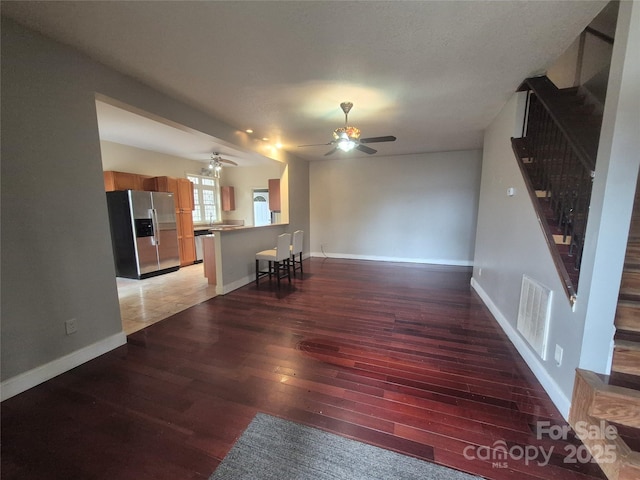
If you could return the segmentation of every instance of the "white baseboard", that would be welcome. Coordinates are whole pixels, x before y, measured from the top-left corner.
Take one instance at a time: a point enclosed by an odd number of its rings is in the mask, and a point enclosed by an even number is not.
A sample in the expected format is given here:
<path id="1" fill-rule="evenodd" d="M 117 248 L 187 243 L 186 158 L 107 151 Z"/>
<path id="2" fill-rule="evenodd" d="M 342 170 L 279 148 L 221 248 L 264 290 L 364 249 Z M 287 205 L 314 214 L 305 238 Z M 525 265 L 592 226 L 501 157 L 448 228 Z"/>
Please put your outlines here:
<path id="1" fill-rule="evenodd" d="M 116 334 L 50 362 L 6 380 L 0 383 L 0 399 L 3 401 L 27 390 L 95 358 L 116 348 L 126 344 L 126 336 L 124 332 Z"/>
<path id="2" fill-rule="evenodd" d="M 522 337 L 507 319 L 499 310 L 495 304 L 488 295 L 474 278 L 471 278 L 471 285 L 478 294 L 504 332 L 523 358 L 566 421 L 568 418 L 571 401 L 560 388 L 555 381 L 549 374 L 544 365 Z"/>
<path id="3" fill-rule="evenodd" d="M 368 260 L 388 262 L 413 263 L 424 264 L 446 265 L 457 266 L 473 266 L 473 261 L 469 260 L 436 259 L 416 258 L 380 256 L 360 255 L 336 253 L 316 252 L 311 252 L 310 256 L 315 257 L 321 257 L 341 259 Z"/>
<path id="4" fill-rule="evenodd" d="M 255 274 L 253 275 L 249 275 L 242 278 L 233 282 L 222 285 L 217 285 L 216 290 L 216 294 L 224 295 L 242 287 L 250 283 L 255 280 Z"/>

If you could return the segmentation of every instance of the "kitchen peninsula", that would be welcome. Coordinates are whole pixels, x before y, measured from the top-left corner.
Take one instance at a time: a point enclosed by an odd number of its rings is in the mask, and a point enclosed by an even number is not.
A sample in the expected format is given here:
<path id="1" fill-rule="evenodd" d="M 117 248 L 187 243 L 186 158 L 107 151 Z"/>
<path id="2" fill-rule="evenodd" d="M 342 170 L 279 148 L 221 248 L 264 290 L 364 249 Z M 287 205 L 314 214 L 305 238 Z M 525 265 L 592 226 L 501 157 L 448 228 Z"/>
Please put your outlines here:
<path id="1" fill-rule="evenodd" d="M 288 223 L 260 226 L 250 226 L 224 225 L 209 227 L 211 234 L 204 236 L 204 271 L 210 284 L 216 284 L 216 294 L 226 294 L 255 280 L 255 254 L 260 251 L 273 248 L 279 235 L 288 231 Z M 214 271 L 216 276 L 211 276 Z"/>

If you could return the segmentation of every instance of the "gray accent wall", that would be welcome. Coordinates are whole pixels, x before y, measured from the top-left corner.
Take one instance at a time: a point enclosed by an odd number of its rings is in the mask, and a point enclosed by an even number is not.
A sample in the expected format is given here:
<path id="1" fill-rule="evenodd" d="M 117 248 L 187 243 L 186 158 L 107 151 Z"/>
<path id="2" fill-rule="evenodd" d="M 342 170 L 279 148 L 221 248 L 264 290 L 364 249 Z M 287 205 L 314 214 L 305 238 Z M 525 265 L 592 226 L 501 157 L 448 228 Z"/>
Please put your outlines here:
<path id="1" fill-rule="evenodd" d="M 516 336 L 525 350 L 522 354 L 537 375 L 547 374 L 545 387 L 551 395 L 567 409 L 573 384 L 574 371 L 579 362 L 583 321 L 574 313 L 564 292 L 531 200 L 511 146 L 510 137 L 521 137 L 524 108 L 526 93 L 519 93 L 512 97 L 486 131 L 484 141 L 483 165 L 473 277 L 474 286 L 506 332 Z M 540 359 L 516 330 L 521 284 L 524 273 L 553 291 L 547 361 Z M 564 349 L 564 358 L 562 366 L 556 367 L 553 359 L 556 342 Z M 509 196 L 506 191 L 510 188 L 515 188 L 515 195 Z"/>
<path id="2" fill-rule="evenodd" d="M 2 171 L 2 262 L 1 378 L 3 382 L 34 370 L 46 370 L 46 366 L 82 351 L 91 357 L 92 346 L 114 337 L 123 339 L 109 231 L 94 95 L 100 94 L 250 150 L 251 142 L 229 125 L 102 65 L 67 47 L 22 27 L 3 17 L 1 50 L 2 64 Z M 289 166 L 291 178 L 302 183 L 290 189 L 291 225 L 308 231 L 308 164 L 283 152 L 282 157 Z M 64 321 L 76 318 L 78 332 L 66 336 Z"/>
<path id="3" fill-rule="evenodd" d="M 476 220 L 482 160 L 480 150 L 471 150 L 382 157 L 354 157 L 335 154 L 337 158 L 324 161 L 311 162 L 310 168 L 311 250 L 313 254 L 337 257 L 459 265 L 472 265 L 475 238 Z"/>

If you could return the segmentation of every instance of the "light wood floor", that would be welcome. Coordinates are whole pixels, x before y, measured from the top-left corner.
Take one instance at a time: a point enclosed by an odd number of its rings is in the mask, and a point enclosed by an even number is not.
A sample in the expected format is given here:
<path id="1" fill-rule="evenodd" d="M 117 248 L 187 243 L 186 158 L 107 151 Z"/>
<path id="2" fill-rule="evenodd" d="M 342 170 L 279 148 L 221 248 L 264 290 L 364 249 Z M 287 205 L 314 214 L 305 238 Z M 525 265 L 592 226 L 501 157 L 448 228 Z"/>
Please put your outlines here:
<path id="1" fill-rule="evenodd" d="M 117 278 L 117 285 L 123 328 L 124 332 L 128 335 L 167 318 L 172 315 L 216 296 L 215 286 L 208 284 L 203 272 L 203 263 L 182 267 L 177 271 L 141 280 Z"/>

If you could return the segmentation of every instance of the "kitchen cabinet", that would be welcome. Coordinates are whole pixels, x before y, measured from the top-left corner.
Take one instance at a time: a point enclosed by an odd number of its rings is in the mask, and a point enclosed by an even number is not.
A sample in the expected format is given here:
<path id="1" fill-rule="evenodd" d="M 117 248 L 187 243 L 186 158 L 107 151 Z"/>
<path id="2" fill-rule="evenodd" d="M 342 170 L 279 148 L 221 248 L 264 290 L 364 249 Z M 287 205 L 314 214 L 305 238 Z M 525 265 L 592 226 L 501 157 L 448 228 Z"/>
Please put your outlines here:
<path id="1" fill-rule="evenodd" d="M 134 190 L 144 190 L 144 182 L 147 177 L 145 176 L 131 173 L 114 171 L 104 171 L 103 174 L 105 186 L 105 191 Z"/>
<path id="2" fill-rule="evenodd" d="M 181 266 L 192 265 L 196 260 L 196 254 L 194 230 L 193 223 L 193 219 L 191 211 L 180 211 L 180 213 L 176 213 L 176 217 L 178 228 L 178 240 L 180 251 Z"/>
<path id="3" fill-rule="evenodd" d="M 281 212 L 281 204 L 280 183 L 280 179 L 268 179 L 269 197 L 269 210 L 273 212 Z"/>
<path id="4" fill-rule="evenodd" d="M 175 178 L 164 176 L 159 177 L 153 177 L 149 179 L 145 182 L 145 186 L 148 190 L 166 192 L 170 192 L 177 196 L 178 188 L 177 183 L 177 179 Z M 174 203 L 176 204 L 176 208 L 178 208 L 178 202 L 177 197 L 174 197 Z"/>
<path id="5" fill-rule="evenodd" d="M 194 210 L 194 189 L 193 184 L 190 180 L 183 178 L 177 178 L 177 189 L 178 203 L 181 209 L 192 211 Z"/>
<path id="6" fill-rule="evenodd" d="M 235 195 L 233 186 L 222 186 L 221 189 L 221 203 L 222 211 L 231 211 L 235 210 Z"/>
<path id="7" fill-rule="evenodd" d="M 173 193 L 176 213 L 176 217 L 178 240 L 180 252 L 180 262 L 181 266 L 191 265 L 196 261 L 195 238 L 194 233 L 192 212 L 194 208 L 193 186 L 192 182 L 187 179 L 162 176 L 150 178 L 146 183 L 146 186 L 155 191 L 161 191 Z"/>
<path id="8" fill-rule="evenodd" d="M 217 279 L 216 272 L 215 249 L 215 235 L 208 235 L 203 238 L 203 255 L 204 271 L 204 275 L 207 279 L 209 285 L 216 285 Z"/>

